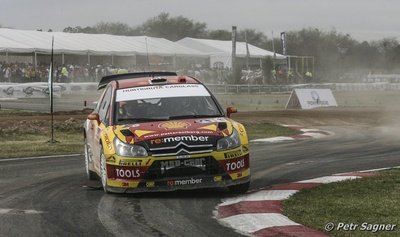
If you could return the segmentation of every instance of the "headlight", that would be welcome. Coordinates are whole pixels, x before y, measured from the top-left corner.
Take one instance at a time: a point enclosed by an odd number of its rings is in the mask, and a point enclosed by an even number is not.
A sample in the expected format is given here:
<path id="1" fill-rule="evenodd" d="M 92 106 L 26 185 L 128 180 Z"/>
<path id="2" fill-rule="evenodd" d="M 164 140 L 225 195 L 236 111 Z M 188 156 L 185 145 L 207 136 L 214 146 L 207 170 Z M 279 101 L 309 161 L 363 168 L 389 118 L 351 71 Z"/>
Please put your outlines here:
<path id="1" fill-rule="evenodd" d="M 232 135 L 228 137 L 222 138 L 217 142 L 217 150 L 225 150 L 235 148 L 239 146 L 240 146 L 240 140 L 239 133 L 235 130 L 237 129 L 233 129 L 233 131 Z"/>
<path id="2" fill-rule="evenodd" d="M 146 149 L 144 147 L 136 145 L 129 145 L 125 143 L 124 143 L 117 138 L 114 141 L 116 153 L 118 155 L 128 157 L 144 157 L 148 156 Z"/>

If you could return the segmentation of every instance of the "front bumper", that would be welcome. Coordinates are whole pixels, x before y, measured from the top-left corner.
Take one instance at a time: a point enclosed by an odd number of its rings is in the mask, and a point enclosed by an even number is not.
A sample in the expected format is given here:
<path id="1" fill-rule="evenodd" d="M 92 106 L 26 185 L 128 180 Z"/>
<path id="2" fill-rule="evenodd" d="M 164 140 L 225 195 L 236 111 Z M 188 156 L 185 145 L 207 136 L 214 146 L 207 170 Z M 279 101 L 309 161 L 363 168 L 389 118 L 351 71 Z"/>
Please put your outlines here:
<path id="1" fill-rule="evenodd" d="M 108 191 L 115 193 L 129 193 L 152 192 L 161 192 L 181 190 L 189 190 L 211 188 L 223 188 L 231 186 L 245 183 L 250 182 L 250 169 L 249 168 L 241 174 L 242 178 L 237 179 L 233 180 L 229 178 L 224 179 L 224 176 L 197 176 L 173 178 L 163 180 L 151 181 L 143 181 L 131 183 L 131 182 L 112 180 L 108 179 Z"/>
<path id="2" fill-rule="evenodd" d="M 192 155 L 189 157 L 179 158 L 175 156 L 165 157 L 131 158 L 111 156 L 107 159 L 107 185 L 109 191 L 120 193 L 163 191 L 186 190 L 204 188 L 227 187 L 249 182 L 250 180 L 250 161 L 247 146 L 243 146 L 235 149 L 220 152 L 212 151 L 214 152 Z"/>

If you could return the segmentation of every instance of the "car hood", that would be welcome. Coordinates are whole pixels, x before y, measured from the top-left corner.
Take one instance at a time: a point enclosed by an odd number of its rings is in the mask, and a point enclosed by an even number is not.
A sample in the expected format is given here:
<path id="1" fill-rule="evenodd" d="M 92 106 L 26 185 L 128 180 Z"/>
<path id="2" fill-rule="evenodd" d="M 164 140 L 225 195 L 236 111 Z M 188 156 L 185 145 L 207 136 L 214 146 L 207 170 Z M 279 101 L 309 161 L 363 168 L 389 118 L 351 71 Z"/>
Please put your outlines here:
<path id="1" fill-rule="evenodd" d="M 178 142 L 182 139 L 184 139 L 196 142 L 197 141 L 209 140 L 210 142 L 221 137 L 229 136 L 232 132 L 233 129 L 231 120 L 223 117 L 219 117 L 215 118 L 206 118 L 162 121 L 141 123 L 121 125 L 117 125 L 113 127 L 115 135 L 122 141 L 129 144 L 141 143 L 146 141 L 154 144 L 160 141 L 160 139 Z"/>

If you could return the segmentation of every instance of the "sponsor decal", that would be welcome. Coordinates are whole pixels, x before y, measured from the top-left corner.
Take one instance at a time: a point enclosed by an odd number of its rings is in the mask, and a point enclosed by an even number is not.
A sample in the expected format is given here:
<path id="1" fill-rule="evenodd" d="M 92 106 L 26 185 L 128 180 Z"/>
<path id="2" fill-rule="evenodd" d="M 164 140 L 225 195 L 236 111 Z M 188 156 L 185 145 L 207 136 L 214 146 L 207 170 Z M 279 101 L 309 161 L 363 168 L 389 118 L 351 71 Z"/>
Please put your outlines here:
<path id="1" fill-rule="evenodd" d="M 160 144 L 176 142 L 185 141 L 197 141 L 202 142 L 209 141 L 209 136 L 200 136 L 188 135 L 186 136 L 179 136 L 171 137 L 161 138 L 150 140 L 150 143 L 153 144 Z"/>
<path id="2" fill-rule="evenodd" d="M 104 134 L 104 140 L 109 150 L 113 149 L 112 148 L 112 143 L 109 138 L 107 134 Z"/>
<path id="3" fill-rule="evenodd" d="M 12 96 L 14 93 L 14 88 L 12 87 L 8 87 L 7 89 L 3 90 L 8 96 Z"/>
<path id="4" fill-rule="evenodd" d="M 151 188 L 155 187 L 155 182 L 153 181 L 148 181 L 147 183 L 146 181 L 146 186 L 147 188 Z"/>
<path id="5" fill-rule="evenodd" d="M 163 128 L 167 130 L 174 129 L 184 129 L 188 128 L 191 124 L 189 122 L 175 121 L 171 121 L 167 122 L 161 123 L 157 126 L 160 128 Z"/>
<path id="6" fill-rule="evenodd" d="M 124 89 L 117 90 L 116 95 L 116 101 L 118 102 L 132 100 L 142 99 L 163 98 L 177 97 L 196 96 L 211 96 L 207 90 L 203 85 L 199 84 L 179 84 L 177 85 L 147 86 Z"/>
<path id="7" fill-rule="evenodd" d="M 29 87 L 25 88 L 24 87 L 23 92 L 28 96 L 29 96 L 33 95 L 34 89 L 35 88 Z"/>
<path id="8" fill-rule="evenodd" d="M 143 177 L 147 171 L 149 167 L 135 167 L 119 166 L 107 165 L 107 174 L 108 178 L 113 179 L 123 179 L 128 180 L 126 179 L 132 180 L 139 179 Z"/>
<path id="9" fill-rule="evenodd" d="M 215 176 L 214 178 L 214 182 L 221 182 L 222 180 L 222 176 Z"/>
<path id="10" fill-rule="evenodd" d="M 245 163 L 244 159 L 242 159 L 232 162 L 227 162 L 226 165 L 226 169 L 229 173 L 229 171 L 234 171 L 239 170 L 245 167 Z"/>
<path id="11" fill-rule="evenodd" d="M 140 170 L 138 169 L 129 169 L 115 168 L 116 178 L 124 178 L 124 179 L 139 178 L 140 176 Z"/>
<path id="12" fill-rule="evenodd" d="M 167 136 L 182 135 L 182 134 L 189 135 L 193 134 L 196 135 L 212 134 L 214 133 L 213 131 L 201 130 L 194 131 L 196 130 L 192 131 L 174 131 L 161 133 L 145 135 L 142 137 L 145 139 L 158 138 Z"/>
<path id="13" fill-rule="evenodd" d="M 191 185 L 198 184 L 202 183 L 202 178 L 197 179 L 193 178 L 189 179 L 179 180 L 171 180 L 167 181 L 167 185 L 170 186 L 175 186 L 186 185 L 190 184 Z"/>
<path id="14" fill-rule="evenodd" d="M 134 132 L 137 137 L 141 137 L 148 134 L 156 132 L 154 131 L 140 130 L 135 130 Z"/>
<path id="15" fill-rule="evenodd" d="M 167 171 L 174 168 L 179 167 L 195 167 L 205 171 L 206 167 L 205 162 L 205 158 L 198 158 L 200 159 L 196 159 L 176 160 L 160 161 L 161 167 L 161 174 L 163 174 Z"/>
<path id="16" fill-rule="evenodd" d="M 140 160 L 126 160 L 122 159 L 119 161 L 119 165 L 124 166 L 142 166 L 142 162 L 144 161 Z"/>
<path id="17" fill-rule="evenodd" d="M 226 160 L 224 160 L 220 161 L 221 166 L 223 167 L 225 171 L 229 173 L 231 172 L 242 171 L 248 168 L 249 168 L 249 157 L 250 156 L 246 155 L 245 156 L 237 158 Z"/>
<path id="18" fill-rule="evenodd" d="M 215 131 L 217 130 L 217 126 L 214 124 L 210 124 L 212 125 L 203 126 L 205 127 L 201 127 L 198 129 L 204 129 L 208 130 Z"/>
<path id="19" fill-rule="evenodd" d="M 198 123 L 206 124 L 209 123 L 221 122 L 225 122 L 227 121 L 223 118 L 209 118 L 205 119 L 200 119 L 195 121 Z"/>
<path id="20" fill-rule="evenodd" d="M 224 153 L 225 158 L 231 159 L 232 158 L 236 158 L 242 156 L 243 154 L 241 150 L 238 150 L 236 151 Z"/>
<path id="21" fill-rule="evenodd" d="M 329 102 L 327 101 L 322 101 L 320 100 L 320 96 L 317 91 L 311 91 L 310 94 L 311 92 L 311 96 L 313 100 L 314 101 L 307 101 L 307 104 L 312 105 L 329 105 Z"/>

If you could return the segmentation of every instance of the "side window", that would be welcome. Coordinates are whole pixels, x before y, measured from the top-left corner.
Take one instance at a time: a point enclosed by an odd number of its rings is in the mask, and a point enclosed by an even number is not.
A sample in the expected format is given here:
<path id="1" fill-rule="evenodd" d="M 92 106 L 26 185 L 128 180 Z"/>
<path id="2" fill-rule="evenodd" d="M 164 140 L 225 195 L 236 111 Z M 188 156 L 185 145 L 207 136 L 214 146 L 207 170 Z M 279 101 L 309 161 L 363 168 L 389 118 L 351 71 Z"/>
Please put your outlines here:
<path id="1" fill-rule="evenodd" d="M 102 99 L 99 104 L 99 114 L 100 120 L 107 124 L 108 122 L 108 117 L 107 113 L 109 110 L 109 106 L 111 102 L 112 88 L 111 86 L 107 88 L 105 93 Z"/>

